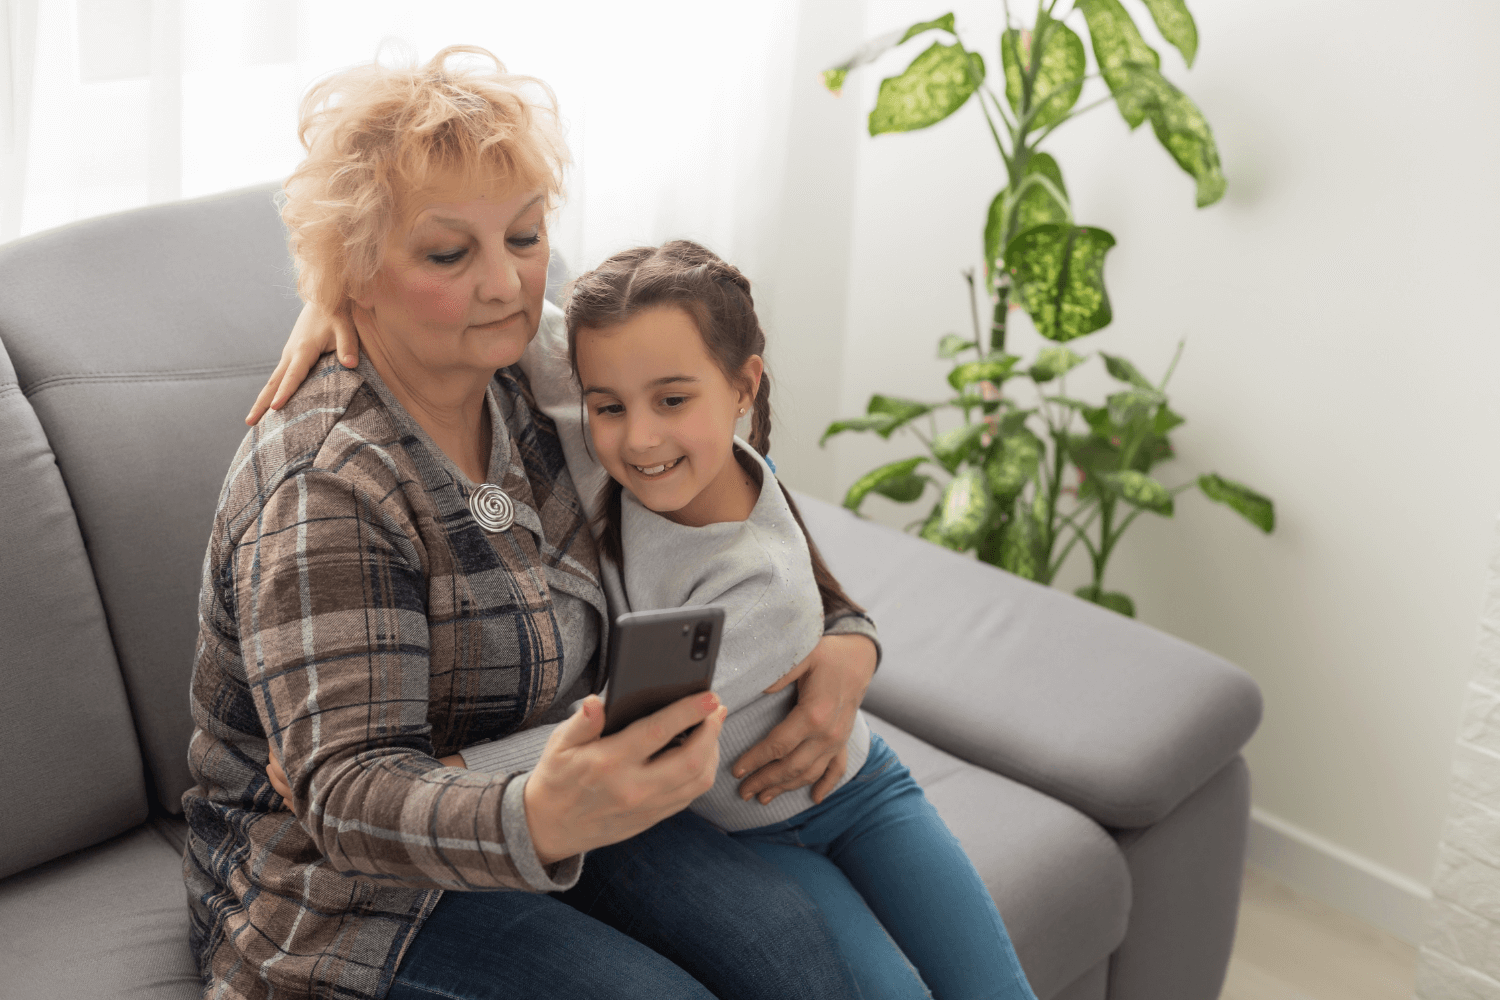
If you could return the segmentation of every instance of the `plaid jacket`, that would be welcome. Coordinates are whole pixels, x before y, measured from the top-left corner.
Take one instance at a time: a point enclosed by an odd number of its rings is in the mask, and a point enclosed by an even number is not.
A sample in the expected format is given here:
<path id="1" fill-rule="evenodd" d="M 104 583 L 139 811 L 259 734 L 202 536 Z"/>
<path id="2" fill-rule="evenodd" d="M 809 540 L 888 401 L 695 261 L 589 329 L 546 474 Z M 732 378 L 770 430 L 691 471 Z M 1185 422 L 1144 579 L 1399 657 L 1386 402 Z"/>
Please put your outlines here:
<path id="1" fill-rule="evenodd" d="M 501 485 L 516 504 L 515 527 L 488 536 L 472 518 L 458 483 L 359 371 L 346 371 L 329 355 L 288 405 L 249 432 L 226 478 L 205 560 L 191 698 L 195 725 L 189 760 L 197 785 L 183 796 L 191 836 L 184 863 L 191 915 L 191 941 L 208 996 L 383 998 L 406 947 L 444 889 L 561 889 L 577 877 L 578 857 L 543 871 L 531 849 L 508 851 L 526 838 L 518 776 L 444 768 L 433 758 L 525 728 L 556 699 L 562 649 L 551 594 L 569 592 L 605 614 L 594 546 L 551 419 L 537 413 L 523 373 L 499 371 L 494 388 L 511 438 L 511 463 Z M 268 740 L 274 741 L 293 789 L 295 814 L 271 788 L 266 775 Z"/>

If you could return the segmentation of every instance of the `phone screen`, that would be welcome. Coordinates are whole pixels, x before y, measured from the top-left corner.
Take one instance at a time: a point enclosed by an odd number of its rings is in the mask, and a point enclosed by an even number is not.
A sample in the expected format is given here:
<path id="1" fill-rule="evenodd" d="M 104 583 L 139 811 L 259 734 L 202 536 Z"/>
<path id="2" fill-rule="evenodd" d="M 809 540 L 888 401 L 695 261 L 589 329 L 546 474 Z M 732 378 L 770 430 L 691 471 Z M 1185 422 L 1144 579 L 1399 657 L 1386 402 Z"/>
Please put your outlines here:
<path id="1" fill-rule="evenodd" d="M 604 735 L 610 734 L 690 694 L 710 689 L 721 638 L 725 613 L 721 606 L 705 606 L 656 611 L 632 612 L 619 616 L 610 638 L 608 683 Z"/>

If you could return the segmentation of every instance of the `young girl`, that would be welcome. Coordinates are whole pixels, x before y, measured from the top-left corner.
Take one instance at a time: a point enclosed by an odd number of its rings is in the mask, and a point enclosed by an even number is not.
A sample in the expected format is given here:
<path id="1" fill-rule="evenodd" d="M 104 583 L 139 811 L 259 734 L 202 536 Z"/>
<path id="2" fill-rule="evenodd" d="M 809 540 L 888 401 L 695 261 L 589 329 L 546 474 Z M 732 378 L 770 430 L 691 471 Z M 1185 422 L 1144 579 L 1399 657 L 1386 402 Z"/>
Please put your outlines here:
<path id="1" fill-rule="evenodd" d="M 799 881 L 824 910 L 866 995 L 1033 998 L 994 903 L 961 847 L 891 750 L 859 719 L 847 745 L 847 768 L 831 793 L 816 803 L 807 788 L 781 794 L 769 803 L 742 800 L 730 764 L 786 716 L 795 701 L 795 689 L 761 693 L 813 649 L 828 617 L 862 613 L 827 570 L 767 458 L 771 426 L 763 334 L 754 311 L 749 282 L 739 271 L 696 243 L 679 241 L 620 253 L 576 281 L 566 311 L 569 358 L 580 386 L 594 455 L 609 475 L 599 500 L 601 563 L 613 612 L 718 604 L 728 612 L 713 688 L 730 711 L 721 733 L 721 767 L 714 787 L 690 807 Z M 735 425 L 750 415 L 748 442 L 735 436 Z"/>
<path id="2" fill-rule="evenodd" d="M 614 613 L 716 603 L 727 611 L 713 688 L 730 712 L 721 732 L 720 768 L 714 786 L 690 808 L 799 882 L 823 911 L 865 997 L 1035 1000 L 994 903 L 966 854 L 893 752 L 858 718 L 839 765 L 813 787 L 743 800 L 731 766 L 786 716 L 796 701 L 795 685 L 764 693 L 814 649 L 828 619 L 863 614 L 826 568 L 767 457 L 771 427 L 763 332 L 756 317 L 749 282 L 738 270 L 696 243 L 676 241 L 622 252 L 574 282 L 566 313 L 566 347 L 558 327 L 545 321 L 523 360 L 540 407 L 556 421 L 571 473 L 597 524 L 603 581 Z M 443 762 L 483 770 L 521 771 L 534 767 L 553 726 L 541 726 L 502 740 L 467 748 Z M 583 394 L 564 388 L 569 365 Z M 748 441 L 735 436 L 735 426 L 749 417 Z M 334 330 L 316 333 L 329 349 Z"/>

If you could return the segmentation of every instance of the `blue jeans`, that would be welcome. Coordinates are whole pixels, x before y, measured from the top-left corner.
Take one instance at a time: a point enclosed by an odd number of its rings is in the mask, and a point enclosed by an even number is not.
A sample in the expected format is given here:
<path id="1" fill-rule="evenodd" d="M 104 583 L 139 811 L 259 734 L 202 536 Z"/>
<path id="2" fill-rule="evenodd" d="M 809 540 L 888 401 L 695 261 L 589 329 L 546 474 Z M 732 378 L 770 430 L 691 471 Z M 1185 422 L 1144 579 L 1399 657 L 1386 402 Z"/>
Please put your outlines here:
<path id="1" fill-rule="evenodd" d="M 729 835 L 794 878 L 823 910 L 866 998 L 936 997 L 942 1000 L 977 998 L 1035 1000 L 991 896 L 964 851 L 894 752 L 877 736 L 873 736 L 868 759 L 857 775 L 821 803 L 784 822 Z"/>
<path id="2" fill-rule="evenodd" d="M 823 915 L 793 880 L 701 819 L 686 811 L 627 841 L 589 852 L 579 883 L 569 892 L 550 895 L 514 891 L 445 893 L 402 957 L 389 1000 L 502 1000 L 506 998 L 624 998 L 628 1000 L 781 1000 L 794 997 L 852 1000 L 860 995 Z"/>

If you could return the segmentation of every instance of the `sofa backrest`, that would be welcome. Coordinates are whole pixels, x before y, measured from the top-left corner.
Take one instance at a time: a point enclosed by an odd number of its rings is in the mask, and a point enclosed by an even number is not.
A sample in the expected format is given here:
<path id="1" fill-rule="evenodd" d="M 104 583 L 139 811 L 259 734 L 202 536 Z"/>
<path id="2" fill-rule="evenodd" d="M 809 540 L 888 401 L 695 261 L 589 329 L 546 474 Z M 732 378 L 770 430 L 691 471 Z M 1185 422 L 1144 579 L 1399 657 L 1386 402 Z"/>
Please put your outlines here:
<path id="1" fill-rule="evenodd" d="M 17 382 L 15 371 L 0 341 L 0 783 L 6 803 L 0 811 L 0 878 L 103 840 L 140 822 L 148 810 L 141 758 L 103 610 L 69 498 L 41 426 Z"/>
<path id="2" fill-rule="evenodd" d="M 31 443 L 32 465 L 46 465 L 42 451 L 49 442 L 67 494 L 54 489 L 51 520 L 33 530 L 38 547 L 78 538 L 65 506 L 70 496 L 119 663 L 154 796 L 167 811 L 181 812 L 180 795 L 191 785 L 185 755 L 191 732 L 188 687 L 195 645 L 199 577 L 215 506 L 227 467 L 246 430 L 242 418 L 271 369 L 300 307 L 271 186 L 89 220 L 0 247 L 0 339 L 10 354 L 21 394 L 4 397 L 13 405 L 30 404 L 46 437 Z M 8 590 L 0 608 L 29 608 L 42 628 L 70 630 L 69 620 L 84 615 L 67 601 L 15 605 Z M 92 717 L 75 706 L 65 728 L 49 741 L 28 742 L 2 766 L 21 760 L 40 768 L 59 740 Z M 79 658 L 59 645 L 44 669 L 61 670 Z M 7 491 L 12 491 L 11 458 L 5 457 Z M 41 479 L 27 475 L 25 489 L 41 489 Z M 9 565 L 12 526 L 3 524 Z M 74 576 L 87 574 L 74 553 Z M 79 699 L 95 695 L 80 682 Z M 109 683 L 92 680 L 107 695 Z M 11 738 L 0 724 L 0 742 Z"/>

